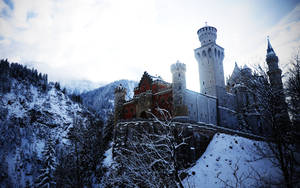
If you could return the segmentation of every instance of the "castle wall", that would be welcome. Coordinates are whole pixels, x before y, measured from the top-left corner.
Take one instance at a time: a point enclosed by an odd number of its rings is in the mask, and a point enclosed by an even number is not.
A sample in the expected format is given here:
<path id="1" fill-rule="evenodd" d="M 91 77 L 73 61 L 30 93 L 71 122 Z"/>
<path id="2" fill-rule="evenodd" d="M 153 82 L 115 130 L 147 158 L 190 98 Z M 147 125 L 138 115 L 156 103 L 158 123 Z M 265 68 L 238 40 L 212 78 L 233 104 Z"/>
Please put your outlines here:
<path id="1" fill-rule="evenodd" d="M 219 103 L 219 106 L 223 106 L 230 109 L 237 109 L 237 103 L 236 98 L 237 96 L 233 94 L 229 93 L 226 92 L 224 95 L 223 99 L 224 103 L 224 105 L 220 105 Z"/>
<path id="2" fill-rule="evenodd" d="M 129 102 L 128 102 L 123 105 L 123 115 L 122 119 L 132 119 L 137 117 L 136 112 L 136 104 L 133 100 Z"/>
<path id="3" fill-rule="evenodd" d="M 237 129 L 239 124 L 236 111 L 222 106 L 218 106 L 218 122 L 220 126 L 227 127 L 233 129 Z"/>
<path id="4" fill-rule="evenodd" d="M 202 123 L 217 125 L 216 107 L 217 105 L 216 98 L 211 96 L 201 94 L 190 90 L 186 90 L 185 93 L 185 101 L 188 108 L 188 113 L 191 120 L 198 122 L 204 122 Z"/>

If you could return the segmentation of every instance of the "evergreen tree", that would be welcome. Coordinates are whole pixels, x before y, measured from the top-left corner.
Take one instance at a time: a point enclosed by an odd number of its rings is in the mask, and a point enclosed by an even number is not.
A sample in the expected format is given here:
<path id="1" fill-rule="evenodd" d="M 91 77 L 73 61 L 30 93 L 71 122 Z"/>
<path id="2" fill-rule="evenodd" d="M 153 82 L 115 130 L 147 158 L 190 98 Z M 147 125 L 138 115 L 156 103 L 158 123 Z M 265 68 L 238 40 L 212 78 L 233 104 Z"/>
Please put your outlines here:
<path id="1" fill-rule="evenodd" d="M 41 174 L 37 179 L 35 182 L 35 186 L 38 187 L 47 187 L 47 188 L 51 187 L 55 187 L 55 184 L 54 177 L 53 173 L 55 169 L 55 155 L 54 157 L 55 152 L 53 142 L 50 136 L 49 137 L 46 144 L 44 148 L 43 154 L 44 156 L 43 163 L 43 167 L 41 170 Z"/>
<path id="2" fill-rule="evenodd" d="M 68 138 L 71 144 L 68 152 L 60 158 L 60 162 L 55 172 L 57 181 L 57 187 L 63 187 L 67 185 L 71 187 L 83 187 L 85 186 L 90 187 L 94 183 L 100 182 L 100 178 L 102 177 L 102 172 L 100 166 L 104 151 L 103 147 L 102 134 L 102 122 L 97 120 L 92 122 L 83 122 L 81 119 L 75 118 L 73 125 L 68 134 Z"/>

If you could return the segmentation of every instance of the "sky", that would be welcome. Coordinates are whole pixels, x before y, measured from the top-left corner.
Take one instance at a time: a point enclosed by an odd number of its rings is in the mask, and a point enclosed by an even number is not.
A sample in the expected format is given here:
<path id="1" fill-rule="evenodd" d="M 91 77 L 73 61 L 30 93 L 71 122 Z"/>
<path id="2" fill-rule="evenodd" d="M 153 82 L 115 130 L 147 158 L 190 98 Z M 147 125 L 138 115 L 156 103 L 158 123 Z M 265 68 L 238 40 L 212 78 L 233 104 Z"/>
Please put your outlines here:
<path id="1" fill-rule="evenodd" d="M 194 49 L 201 47 L 196 31 L 207 24 L 217 28 L 217 44 L 225 48 L 224 69 L 226 77 L 231 74 L 235 61 L 240 66 L 247 64 L 250 68 L 253 64 L 264 63 L 267 43 L 266 39 L 268 35 L 272 45 L 280 60 L 280 65 L 283 69 L 300 46 L 300 1 L 290 0 L 212 0 L 208 1 L 196 0 L 81 0 L 0 0 L 0 57 L 36 68 L 40 72 L 48 74 L 50 80 L 56 81 L 75 80 L 89 80 L 95 82 L 107 83 L 121 79 L 126 79 L 139 81 L 144 71 L 154 75 L 159 75 L 165 80 L 171 82 L 170 65 L 178 60 L 187 65 L 187 87 L 192 90 L 199 91 L 199 85 L 198 64 L 194 57 Z"/>

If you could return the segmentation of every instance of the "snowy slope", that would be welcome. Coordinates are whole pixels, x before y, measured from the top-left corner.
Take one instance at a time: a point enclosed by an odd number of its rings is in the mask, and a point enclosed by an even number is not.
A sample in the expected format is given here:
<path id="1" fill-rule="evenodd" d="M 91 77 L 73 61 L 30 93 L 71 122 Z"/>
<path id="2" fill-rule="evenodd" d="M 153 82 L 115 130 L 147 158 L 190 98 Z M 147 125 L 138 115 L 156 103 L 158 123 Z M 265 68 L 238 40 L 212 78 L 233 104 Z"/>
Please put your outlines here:
<path id="1" fill-rule="evenodd" d="M 261 182 L 257 182 L 254 178 L 258 178 L 256 171 L 266 180 L 278 180 L 280 176 L 279 170 L 272 165 L 271 161 L 265 158 L 259 160 L 260 156 L 256 150 L 256 146 L 265 147 L 265 143 L 251 140 L 241 137 L 217 133 L 213 138 L 205 152 L 192 168 L 191 167 L 188 171 L 189 176 L 184 179 L 184 187 L 223 187 L 227 184 L 234 187 L 248 187 L 252 186 L 256 187 L 260 184 L 266 184 Z M 240 180 L 236 180 L 233 173 L 236 172 L 236 177 Z"/>
<path id="2" fill-rule="evenodd" d="M 0 93 L 0 158 L 1 162 L 0 167 L 0 186 L 24 187 L 32 185 L 36 177 L 39 173 L 42 158 L 42 154 L 47 138 L 50 137 L 55 141 L 56 149 L 60 150 L 70 143 L 68 142 L 67 135 L 75 120 L 80 119 L 83 123 L 87 124 L 96 118 L 81 105 L 72 101 L 60 91 L 55 88 L 53 83 L 48 85 L 48 90 L 44 92 L 41 88 L 34 87 L 31 84 L 13 80 L 11 91 L 5 94 Z"/>
<path id="3" fill-rule="evenodd" d="M 97 89 L 84 93 L 81 96 L 84 104 L 91 109 L 95 110 L 100 116 L 104 118 L 105 122 L 107 119 L 107 115 L 113 111 L 114 105 L 114 92 L 115 88 L 121 84 L 122 84 L 122 86 L 126 88 L 127 92 L 126 99 L 127 100 L 133 97 L 134 93 L 134 89 L 137 85 L 137 82 L 128 80 L 119 80 L 101 87 Z"/>

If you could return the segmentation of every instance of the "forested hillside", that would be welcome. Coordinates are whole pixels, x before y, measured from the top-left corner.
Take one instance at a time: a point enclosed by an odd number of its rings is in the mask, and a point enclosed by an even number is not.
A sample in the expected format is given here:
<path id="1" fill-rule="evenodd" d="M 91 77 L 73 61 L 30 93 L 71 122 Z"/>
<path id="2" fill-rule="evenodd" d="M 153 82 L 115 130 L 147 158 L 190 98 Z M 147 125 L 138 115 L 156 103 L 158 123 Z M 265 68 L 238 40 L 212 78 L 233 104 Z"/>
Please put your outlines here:
<path id="1" fill-rule="evenodd" d="M 103 140 L 103 125 L 99 117 L 89 111 L 81 104 L 71 100 L 60 87 L 59 83 L 48 83 L 47 75 L 39 73 L 34 69 L 29 69 L 22 65 L 15 63 L 10 63 L 6 60 L 1 60 L 0 65 L 0 157 L 1 161 L 0 168 L 0 185 L 6 187 L 39 187 L 43 185 L 70 186 L 70 187 L 96 184 L 100 181 L 101 175 L 101 162 L 105 144 Z"/>

